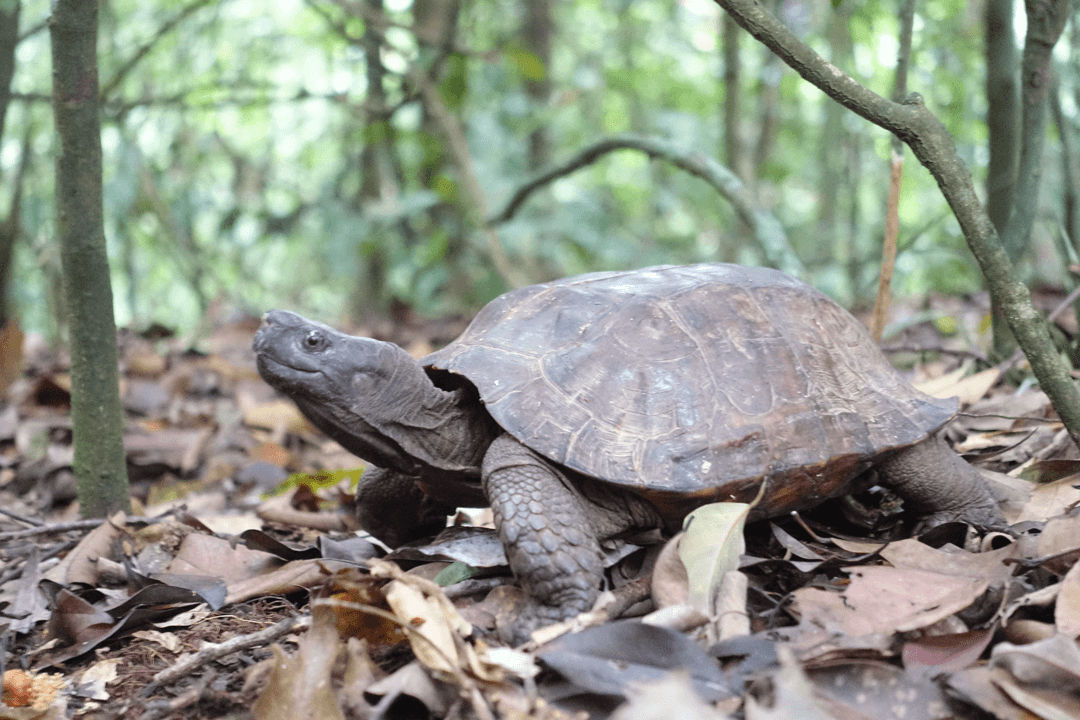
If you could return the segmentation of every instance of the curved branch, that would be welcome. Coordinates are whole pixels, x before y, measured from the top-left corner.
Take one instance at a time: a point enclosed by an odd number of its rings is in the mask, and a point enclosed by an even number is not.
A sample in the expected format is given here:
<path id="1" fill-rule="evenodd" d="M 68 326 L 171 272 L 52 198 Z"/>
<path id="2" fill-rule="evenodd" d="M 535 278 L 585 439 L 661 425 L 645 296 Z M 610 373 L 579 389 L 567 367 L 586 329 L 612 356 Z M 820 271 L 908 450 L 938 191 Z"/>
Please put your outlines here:
<path id="1" fill-rule="evenodd" d="M 652 158 L 665 160 L 682 170 L 705 181 L 730 203 L 738 216 L 749 227 L 763 254 L 769 263 L 788 272 L 801 273 L 803 265 L 791 247 L 782 226 L 774 215 L 757 207 L 747 188 L 737 176 L 723 165 L 700 153 L 680 146 L 664 139 L 630 134 L 620 134 L 596 142 L 584 148 L 568 160 L 529 180 L 515 191 L 502 209 L 488 219 L 488 225 L 497 225 L 511 220 L 530 195 L 539 189 L 596 161 L 603 156 L 614 151 L 629 149 L 640 151 Z"/>
<path id="2" fill-rule="evenodd" d="M 1010 328 L 1028 359 L 1033 371 L 1076 444 L 1080 447 L 1080 391 L 1056 351 L 1043 316 L 1034 308 L 1027 286 L 1017 280 L 1012 263 L 976 193 L 970 172 L 958 154 L 954 142 L 942 123 L 927 109 L 917 94 L 901 104 L 881 97 L 826 61 L 796 37 L 775 17 L 754 0 L 716 0 L 738 23 L 800 74 L 836 101 L 866 119 L 899 136 L 934 177 L 958 221 L 970 248 L 986 278 L 989 290 L 1002 309 Z"/>

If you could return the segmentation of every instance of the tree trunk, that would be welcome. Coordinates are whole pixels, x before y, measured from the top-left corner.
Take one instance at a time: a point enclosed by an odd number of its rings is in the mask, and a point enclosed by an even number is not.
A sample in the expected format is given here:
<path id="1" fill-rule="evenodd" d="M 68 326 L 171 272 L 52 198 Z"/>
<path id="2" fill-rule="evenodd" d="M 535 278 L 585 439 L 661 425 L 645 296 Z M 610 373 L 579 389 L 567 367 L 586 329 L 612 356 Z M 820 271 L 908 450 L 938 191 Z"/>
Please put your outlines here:
<path id="1" fill-rule="evenodd" d="M 20 0 L 0 0 L 0 144 L 3 140 L 6 114 L 10 99 L 11 85 L 15 64 L 15 51 L 18 40 L 18 33 L 20 6 Z M 18 187 L 16 187 L 10 213 L 7 218 L 0 218 L 0 329 L 6 324 L 10 316 L 10 310 L 7 289 L 11 273 L 10 264 L 18 227 Z M 24 144 L 24 155 L 27 148 Z"/>
<path id="2" fill-rule="evenodd" d="M 723 79 L 724 87 L 723 118 L 724 163 L 744 182 L 748 182 L 745 154 L 743 150 L 742 133 L 740 118 L 742 113 L 741 76 L 741 65 L 738 46 L 739 28 L 728 15 L 723 15 L 722 26 Z"/>
<path id="3" fill-rule="evenodd" d="M 822 240 L 812 251 L 818 256 L 806 258 L 809 265 L 826 264 L 838 257 L 839 234 L 837 230 L 840 200 L 845 182 L 844 174 L 845 166 L 842 148 L 845 143 L 844 119 L 845 109 L 836 103 L 825 103 L 823 109 L 824 114 L 818 148 L 817 209 L 817 236 Z M 842 4 L 825 11 L 829 13 L 826 34 L 832 62 L 839 67 L 848 67 L 853 50 L 850 27 L 851 15 L 850 4 Z"/>
<path id="4" fill-rule="evenodd" d="M 986 35 L 985 39 L 987 113 L 989 164 L 986 183 L 987 211 L 999 235 L 1005 232 L 1012 206 L 1018 159 L 1019 102 L 1018 85 L 1018 53 L 1014 37 L 1014 0 L 988 0 L 985 13 Z M 1015 340 L 1010 332 L 998 302 L 991 297 L 993 355 L 1000 358 L 1008 357 L 1015 348 Z"/>
<path id="5" fill-rule="evenodd" d="M 537 107 L 544 107 L 549 103 L 552 87 L 550 70 L 551 64 L 552 37 L 554 29 L 554 23 L 551 4 L 547 2 L 527 2 L 522 35 L 526 49 L 538 59 L 543 69 L 542 77 L 526 79 L 525 87 L 527 93 Z M 529 136 L 529 169 L 534 172 L 546 166 L 550 161 L 550 140 L 545 122 L 532 131 Z"/>
<path id="6" fill-rule="evenodd" d="M 377 110 L 366 118 L 359 157 L 360 183 L 359 191 L 352 200 L 353 209 L 362 213 L 364 204 L 377 202 L 383 193 L 383 151 L 388 140 L 389 124 L 381 114 L 387 103 L 384 83 L 385 69 L 381 60 L 382 36 L 369 21 L 360 42 L 365 64 L 366 102 Z M 377 242 L 367 251 L 358 247 L 356 278 L 350 294 L 350 316 L 354 321 L 369 322 L 384 314 L 388 306 L 386 283 L 387 267 L 387 249 L 384 243 Z M 383 0 L 363 0 L 372 16 L 381 15 L 383 11 Z"/>
<path id="7" fill-rule="evenodd" d="M 1015 262 L 1027 248 L 1038 207 L 1038 196 L 1047 123 L 1048 94 L 1051 84 L 1051 68 L 1052 50 L 1064 28 L 1070 4 L 1068 0 L 1024 0 L 1028 24 L 1021 64 L 1021 120 L 1020 157 L 1012 208 L 1002 240 L 1006 250 Z"/>
<path id="8" fill-rule="evenodd" d="M 102 196 L 102 156 L 100 136 L 98 75 L 96 58 L 98 3 L 81 0 L 55 0 L 50 25 L 53 72 L 53 103 L 58 145 L 55 170 L 57 218 L 65 304 L 70 327 L 72 418 L 74 441 L 74 471 L 83 516 L 100 516 L 130 507 L 123 441 L 123 416 L 119 397 L 115 323 L 103 225 Z"/>

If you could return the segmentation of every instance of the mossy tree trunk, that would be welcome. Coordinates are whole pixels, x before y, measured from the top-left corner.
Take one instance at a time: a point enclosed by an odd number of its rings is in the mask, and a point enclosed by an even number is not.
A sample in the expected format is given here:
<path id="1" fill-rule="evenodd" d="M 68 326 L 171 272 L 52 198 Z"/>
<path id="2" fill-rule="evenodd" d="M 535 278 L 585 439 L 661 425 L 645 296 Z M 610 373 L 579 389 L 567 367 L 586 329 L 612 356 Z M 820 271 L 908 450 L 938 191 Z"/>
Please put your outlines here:
<path id="1" fill-rule="evenodd" d="M 3 138 L 6 115 L 11 93 L 11 81 L 14 73 L 15 61 L 15 51 L 18 40 L 18 33 L 20 6 L 20 0 L 0 0 L 0 142 Z M 10 315 L 10 311 L 7 290 L 11 271 L 10 267 L 13 247 L 18 229 L 18 185 L 16 187 L 9 215 L 5 218 L 0 215 L 0 328 L 6 324 Z"/>
<path id="2" fill-rule="evenodd" d="M 123 441 L 123 417 L 118 391 L 117 357 L 112 297 L 102 218 L 102 154 L 100 136 L 98 71 L 96 58 L 98 3 L 81 0 L 55 0 L 50 25 L 53 71 L 53 104 L 58 146 L 55 169 L 56 223 L 60 247 L 64 297 L 70 330 L 74 448 L 74 469 L 83 516 L 99 516 L 130 507 Z"/>
<path id="3" fill-rule="evenodd" d="M 1013 202 L 1013 194 L 1018 162 L 1020 110 L 1019 99 L 1019 56 L 1014 33 L 1014 0 L 988 0 L 985 11 L 985 38 L 987 114 L 989 161 L 986 183 L 987 212 L 999 235 L 1005 232 Z M 1017 345 L 1009 329 L 999 302 L 991 295 L 993 342 L 994 356 L 1002 358 L 1008 357 Z"/>

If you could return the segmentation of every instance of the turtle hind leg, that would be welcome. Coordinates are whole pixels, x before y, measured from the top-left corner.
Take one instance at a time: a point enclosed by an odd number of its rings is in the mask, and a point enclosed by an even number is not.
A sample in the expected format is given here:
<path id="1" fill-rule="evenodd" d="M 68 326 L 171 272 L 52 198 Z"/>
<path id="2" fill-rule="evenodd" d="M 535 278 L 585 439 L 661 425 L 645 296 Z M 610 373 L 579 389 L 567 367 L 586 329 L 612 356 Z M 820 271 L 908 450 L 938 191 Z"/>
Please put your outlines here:
<path id="1" fill-rule="evenodd" d="M 893 489 L 920 518 L 919 527 L 927 528 L 956 520 L 984 527 L 1002 527 L 1006 524 L 983 478 L 939 437 L 935 435 L 915 445 L 897 452 L 879 464 L 878 469 L 882 483 Z"/>
<path id="2" fill-rule="evenodd" d="M 483 461 L 482 473 L 484 490 L 493 511 L 496 527 L 514 575 L 531 600 L 511 627 L 498 629 L 505 641 L 520 643 L 536 628 L 572 617 L 591 608 L 598 597 L 603 576 L 603 558 L 598 537 L 589 513 L 589 506 L 559 470 L 507 434 L 492 442 Z"/>

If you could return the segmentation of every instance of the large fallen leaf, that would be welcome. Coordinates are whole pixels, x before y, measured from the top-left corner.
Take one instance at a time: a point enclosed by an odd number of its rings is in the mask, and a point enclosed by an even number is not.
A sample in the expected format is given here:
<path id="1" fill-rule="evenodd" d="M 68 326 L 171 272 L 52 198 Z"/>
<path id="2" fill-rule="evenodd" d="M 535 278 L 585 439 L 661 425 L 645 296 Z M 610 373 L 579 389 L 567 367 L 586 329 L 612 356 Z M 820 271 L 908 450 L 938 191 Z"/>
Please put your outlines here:
<path id="1" fill-rule="evenodd" d="M 663 675 L 660 679 L 633 684 L 628 687 L 629 700 L 618 708 L 611 716 L 611 720 L 671 720 L 673 716 L 673 709 L 677 708 L 679 720 L 725 720 L 730 717 L 702 700 L 695 691 L 688 670 L 676 670 Z"/>
<path id="2" fill-rule="evenodd" d="M 1054 617 L 1058 632 L 1070 638 L 1075 638 L 1080 635 L 1080 563 L 1076 563 L 1071 567 L 1062 580 L 1055 606 L 1055 613 Z"/>
<path id="3" fill-rule="evenodd" d="M 958 397 L 961 404 L 965 406 L 970 405 L 982 399 L 995 384 L 1000 376 L 1001 372 L 996 366 L 965 377 L 966 368 L 962 368 L 956 372 L 922 383 L 920 390 L 934 397 L 945 399 L 952 397 Z"/>
<path id="4" fill-rule="evenodd" d="M 1061 515 L 1047 520 L 1038 537 L 1037 550 L 1038 558 L 1045 558 L 1044 567 L 1048 570 L 1057 574 L 1065 574 L 1080 558 L 1080 515 Z"/>
<path id="5" fill-rule="evenodd" d="M 253 716 L 258 720 L 294 720 L 299 717 L 314 720 L 344 720 L 345 716 L 339 706 L 331 685 L 332 668 L 343 645 L 331 625 L 314 625 L 299 641 L 297 652 L 291 656 L 286 655 L 279 645 L 272 646 L 273 664 L 267 684 L 252 708 Z"/>
<path id="6" fill-rule="evenodd" d="M 1071 476 L 1049 483 L 1035 486 L 1028 503 L 1019 513 L 1016 522 L 1027 521 L 1035 521 L 1040 522 L 1059 515 L 1067 508 L 1080 502 L 1080 490 L 1075 486 L 1080 485 L 1080 477 Z"/>
<path id="7" fill-rule="evenodd" d="M 990 551 L 974 553 L 952 546 L 934 548 L 914 538 L 910 538 L 891 543 L 881 551 L 880 555 L 896 568 L 925 570 L 946 575 L 984 579 L 993 584 L 1005 583 L 1014 573 L 1014 568 L 1008 561 L 1015 557 L 1018 551 L 1015 543 Z"/>
<path id="8" fill-rule="evenodd" d="M 1080 650 L 1073 639 L 1059 634 L 1049 639 L 1023 646 L 1002 642 L 995 646 L 991 654 L 990 666 L 994 683 L 1015 702 L 1045 720 L 1074 720 L 1080 716 Z"/>
<path id="9" fill-rule="evenodd" d="M 689 672 L 691 684 L 702 699 L 712 702 L 733 695 L 718 664 L 685 635 L 666 629 L 630 621 L 619 621 L 590 628 L 578 633 L 563 636 L 550 643 L 539 652 L 539 659 L 583 693 L 628 697 L 628 688 L 632 685 L 658 680 L 671 670 L 683 669 Z"/>
<path id="10" fill-rule="evenodd" d="M 460 662 L 454 635 L 455 630 L 440 604 L 425 597 L 420 590 L 401 581 L 390 581 L 384 591 L 387 602 L 399 619 L 413 629 L 407 636 L 416 656 L 426 667 L 449 674 L 457 672 Z"/>
<path id="11" fill-rule="evenodd" d="M 955 717 L 937 684 L 925 673 L 908 672 L 891 664 L 873 660 L 845 660 L 807 670 L 807 674 L 815 689 L 818 704 L 825 707 L 832 718 L 871 718 L 875 720 L 936 720 Z M 788 717 L 803 717 L 801 712 Z"/>
<path id="12" fill-rule="evenodd" d="M 905 668 L 928 667 L 938 672 L 945 671 L 958 671 L 974 664 L 988 645 L 994 634 L 994 628 L 942 635 L 929 635 L 904 643 L 901 655 Z"/>
<path id="13" fill-rule="evenodd" d="M 869 566 L 845 568 L 851 577 L 850 584 L 840 593 L 805 586 L 794 593 L 793 612 L 800 617 L 801 623 L 818 626 L 831 633 L 853 636 L 905 632 L 929 626 L 965 608 L 986 591 L 989 584 L 985 578 L 953 576 L 917 569 Z"/>
<path id="14" fill-rule="evenodd" d="M 683 524 L 683 536 L 678 547 L 678 554 L 685 567 L 689 581 L 688 592 L 688 605 L 708 616 L 714 616 L 716 596 L 726 572 L 738 570 L 740 557 L 745 550 L 744 527 L 751 506 L 744 503 L 712 503 L 698 508 L 688 515 Z"/>
<path id="15" fill-rule="evenodd" d="M 746 696 L 745 720 L 788 720 L 795 718 L 802 720 L 833 720 L 836 716 L 826 711 L 818 701 L 813 686 L 789 649 L 781 647 L 779 652 L 780 668 L 771 678 L 773 689 L 772 705 L 765 705 L 752 696 Z"/>

